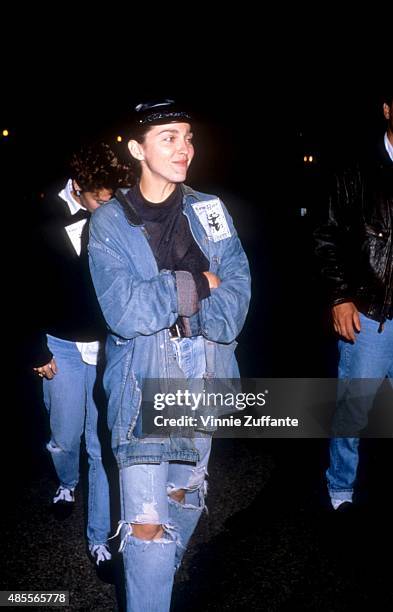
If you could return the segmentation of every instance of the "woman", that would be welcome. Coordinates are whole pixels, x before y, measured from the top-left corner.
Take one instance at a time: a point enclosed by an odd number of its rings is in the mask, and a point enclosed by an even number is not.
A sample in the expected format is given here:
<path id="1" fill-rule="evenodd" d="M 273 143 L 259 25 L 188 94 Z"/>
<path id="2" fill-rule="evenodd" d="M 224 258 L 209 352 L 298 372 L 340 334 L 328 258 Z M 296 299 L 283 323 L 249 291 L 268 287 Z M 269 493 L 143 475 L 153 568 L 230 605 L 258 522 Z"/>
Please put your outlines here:
<path id="1" fill-rule="evenodd" d="M 250 280 L 248 262 L 227 211 L 218 198 L 197 192 L 183 184 L 194 154 L 190 114 L 169 99 L 158 102 L 137 105 L 130 133 L 129 152 L 139 166 L 141 180 L 131 189 L 116 192 L 116 198 L 95 214 L 90 227 L 90 267 L 99 302 L 110 330 L 107 346 L 107 365 L 104 381 L 109 400 L 108 419 L 112 434 L 112 444 L 120 472 L 123 541 L 121 548 L 125 565 L 127 601 L 127 611 L 169 611 L 174 573 L 204 508 L 207 466 L 212 438 L 205 432 L 196 432 L 192 437 L 142 437 L 143 402 L 142 393 L 146 379 L 193 379 L 233 378 L 239 375 L 234 353 L 235 339 L 242 327 L 247 313 L 250 294 Z"/>

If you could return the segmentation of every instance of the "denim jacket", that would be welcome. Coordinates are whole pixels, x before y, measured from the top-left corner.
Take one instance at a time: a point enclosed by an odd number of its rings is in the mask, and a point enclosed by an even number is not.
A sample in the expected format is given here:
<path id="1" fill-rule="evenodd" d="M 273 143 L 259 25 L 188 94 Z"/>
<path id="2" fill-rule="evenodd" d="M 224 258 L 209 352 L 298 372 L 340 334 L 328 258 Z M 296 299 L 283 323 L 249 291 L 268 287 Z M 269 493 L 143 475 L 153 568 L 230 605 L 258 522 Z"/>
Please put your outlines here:
<path id="1" fill-rule="evenodd" d="M 90 224 L 89 256 L 91 273 L 97 296 L 110 332 L 106 346 L 107 363 L 104 378 L 104 385 L 108 398 L 108 425 L 112 432 L 112 447 L 119 467 L 126 467 L 135 463 L 156 463 L 169 460 L 195 461 L 199 458 L 191 438 L 172 438 L 158 439 L 141 438 L 135 435 L 135 427 L 140 409 L 143 380 L 151 378 L 158 379 L 181 378 L 170 345 L 169 329 L 177 320 L 179 313 L 178 295 L 175 274 L 168 270 L 159 270 L 143 226 L 132 223 L 119 200 L 115 198 L 94 212 Z M 218 198 L 195 191 L 183 185 L 183 211 L 189 222 L 192 235 L 210 263 L 209 270 L 220 277 L 221 285 L 199 303 L 198 322 L 200 333 L 204 336 L 207 367 L 206 377 L 227 378 L 240 377 L 235 356 L 236 338 L 241 330 L 247 314 L 250 296 L 250 273 L 247 259 L 228 212 Z"/>

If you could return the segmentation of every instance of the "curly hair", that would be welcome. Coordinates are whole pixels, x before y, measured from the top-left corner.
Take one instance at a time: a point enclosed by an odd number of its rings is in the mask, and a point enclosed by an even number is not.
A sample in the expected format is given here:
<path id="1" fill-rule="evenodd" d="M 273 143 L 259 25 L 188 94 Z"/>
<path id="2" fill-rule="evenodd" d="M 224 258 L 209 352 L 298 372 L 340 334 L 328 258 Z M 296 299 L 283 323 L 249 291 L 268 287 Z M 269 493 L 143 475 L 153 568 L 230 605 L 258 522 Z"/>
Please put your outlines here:
<path id="1" fill-rule="evenodd" d="M 70 174 L 72 179 L 76 180 L 82 190 L 90 192 L 102 189 L 109 189 L 114 191 L 119 187 L 126 187 L 132 185 L 134 178 L 133 173 L 129 165 L 122 164 L 118 159 L 110 147 L 106 143 L 101 142 L 82 147 L 79 151 L 73 154 L 70 161 Z"/>

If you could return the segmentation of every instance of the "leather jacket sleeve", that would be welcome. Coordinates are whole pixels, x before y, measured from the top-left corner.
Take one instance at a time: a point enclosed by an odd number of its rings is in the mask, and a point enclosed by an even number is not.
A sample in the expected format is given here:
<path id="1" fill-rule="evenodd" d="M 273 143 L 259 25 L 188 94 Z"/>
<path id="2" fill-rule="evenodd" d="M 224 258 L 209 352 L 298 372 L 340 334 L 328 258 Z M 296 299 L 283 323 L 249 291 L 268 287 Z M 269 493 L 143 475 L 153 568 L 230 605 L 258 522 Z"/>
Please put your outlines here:
<path id="1" fill-rule="evenodd" d="M 354 300 L 354 288 L 352 284 L 351 268 L 353 264 L 351 260 L 352 252 L 351 245 L 354 241 L 356 232 L 357 220 L 361 215 L 359 199 L 360 181 L 359 171 L 347 171 L 340 175 L 336 175 L 333 179 L 329 191 L 327 214 L 327 219 L 315 230 L 314 235 L 316 244 L 315 251 L 319 266 L 323 287 L 330 305 L 334 305 Z"/>

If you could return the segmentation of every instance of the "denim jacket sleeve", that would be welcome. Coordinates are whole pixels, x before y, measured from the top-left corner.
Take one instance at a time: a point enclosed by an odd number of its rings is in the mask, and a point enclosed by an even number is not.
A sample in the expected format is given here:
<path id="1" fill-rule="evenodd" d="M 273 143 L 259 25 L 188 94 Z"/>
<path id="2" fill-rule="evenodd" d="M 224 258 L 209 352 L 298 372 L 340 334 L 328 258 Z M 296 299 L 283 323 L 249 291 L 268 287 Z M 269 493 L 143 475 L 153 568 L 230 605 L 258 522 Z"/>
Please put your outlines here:
<path id="1" fill-rule="evenodd" d="M 127 245 L 125 237 L 119 239 L 119 231 L 111 219 L 98 215 L 98 210 L 90 222 L 89 258 L 91 275 L 102 311 L 110 330 L 117 335 L 129 339 L 142 335 L 151 335 L 174 324 L 180 312 L 181 306 L 176 283 L 176 275 L 166 269 L 145 280 L 139 273 L 138 262 L 132 266 L 127 255 Z M 189 274 L 191 286 L 193 283 L 192 275 L 184 271 L 183 276 Z M 139 253 L 140 260 L 144 257 L 144 253 Z"/>
<path id="2" fill-rule="evenodd" d="M 230 216 L 224 208 L 231 233 L 231 237 L 225 240 L 225 247 L 220 259 L 217 274 L 221 282 L 220 286 L 216 289 L 211 289 L 211 296 L 201 301 L 200 318 L 203 335 L 210 340 L 222 343 L 230 343 L 238 336 L 244 324 L 248 310 L 251 290 L 250 270 L 247 258 Z"/>

